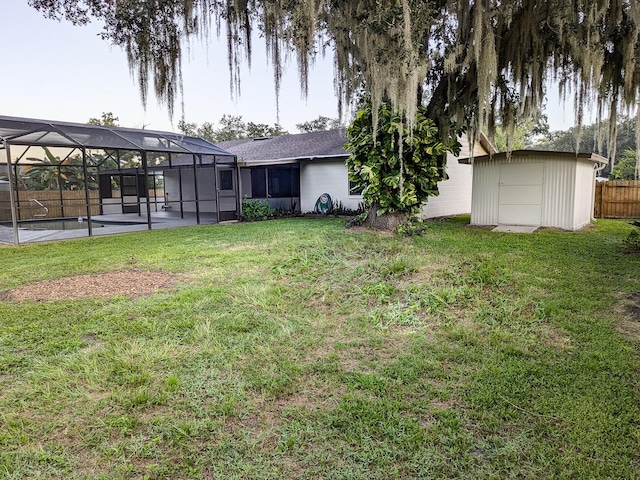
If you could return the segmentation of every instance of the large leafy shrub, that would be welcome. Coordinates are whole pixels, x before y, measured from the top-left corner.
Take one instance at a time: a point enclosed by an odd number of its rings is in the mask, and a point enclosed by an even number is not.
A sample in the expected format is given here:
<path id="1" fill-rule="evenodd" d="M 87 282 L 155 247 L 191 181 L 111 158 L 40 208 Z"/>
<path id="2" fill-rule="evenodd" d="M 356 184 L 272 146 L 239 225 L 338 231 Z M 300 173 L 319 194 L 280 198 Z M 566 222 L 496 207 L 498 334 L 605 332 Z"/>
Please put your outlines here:
<path id="1" fill-rule="evenodd" d="M 345 146 L 350 155 L 347 161 L 350 180 L 359 188 L 363 188 L 362 196 L 367 206 L 374 208 L 378 216 L 388 213 L 401 213 L 411 215 L 418 213 L 428 197 L 438 195 L 438 182 L 447 178 L 445 169 L 447 152 L 459 153 L 460 145 L 455 136 L 445 142 L 440 138 L 438 130 L 433 121 L 425 116 L 425 109 L 419 106 L 412 132 L 399 113 L 394 112 L 389 104 L 383 102 L 379 109 L 377 129 L 374 134 L 372 108 L 370 104 L 359 112 L 347 131 L 347 135 L 350 139 Z"/>

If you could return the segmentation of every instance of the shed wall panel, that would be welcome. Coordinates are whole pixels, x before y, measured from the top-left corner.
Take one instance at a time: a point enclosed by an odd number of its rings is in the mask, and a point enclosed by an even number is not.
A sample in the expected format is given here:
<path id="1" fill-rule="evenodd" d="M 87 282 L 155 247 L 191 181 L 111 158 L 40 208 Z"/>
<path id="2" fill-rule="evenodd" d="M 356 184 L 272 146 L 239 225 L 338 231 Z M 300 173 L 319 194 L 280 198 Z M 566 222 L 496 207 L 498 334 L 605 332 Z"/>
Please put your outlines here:
<path id="1" fill-rule="evenodd" d="M 543 193 L 541 185 L 522 185 L 518 186 L 508 185 L 500 185 L 500 205 L 542 205 Z"/>
<path id="2" fill-rule="evenodd" d="M 572 229 L 575 192 L 576 171 L 576 161 L 569 159 L 554 159 L 550 156 L 545 158 L 546 169 L 543 190 L 543 195 L 544 199 L 543 204 L 541 226 L 568 229 Z"/>
<path id="3" fill-rule="evenodd" d="M 474 166 L 472 212 L 471 224 L 486 225 L 495 225 L 510 220 L 517 225 L 520 213 L 527 218 L 534 216 L 532 203 L 539 199 L 541 203 L 540 226 L 554 227 L 572 230 L 581 228 L 590 222 L 593 206 L 594 179 L 592 162 L 569 158 L 557 158 L 550 151 L 549 155 L 519 155 L 508 161 L 504 158 L 497 160 L 489 159 L 476 162 Z M 538 183 L 530 179 L 537 176 L 541 164 L 545 165 L 541 190 L 537 190 L 531 185 Z M 514 209 L 509 212 L 502 207 L 507 204 Z M 509 181 L 507 186 L 498 186 Z M 525 210 L 519 211 L 520 205 Z M 509 166 L 501 170 L 501 166 Z"/>
<path id="4" fill-rule="evenodd" d="M 500 163 L 495 160 L 489 160 L 474 164 L 473 173 L 472 195 L 471 216 L 471 224 L 480 225 L 497 225 L 499 216 L 499 193 Z"/>
<path id="5" fill-rule="evenodd" d="M 544 169 L 544 162 L 538 161 L 527 162 L 515 161 L 514 162 L 504 163 L 501 164 L 500 173 L 500 183 L 503 185 L 509 185 L 513 186 L 518 185 L 540 185 L 543 183 Z"/>

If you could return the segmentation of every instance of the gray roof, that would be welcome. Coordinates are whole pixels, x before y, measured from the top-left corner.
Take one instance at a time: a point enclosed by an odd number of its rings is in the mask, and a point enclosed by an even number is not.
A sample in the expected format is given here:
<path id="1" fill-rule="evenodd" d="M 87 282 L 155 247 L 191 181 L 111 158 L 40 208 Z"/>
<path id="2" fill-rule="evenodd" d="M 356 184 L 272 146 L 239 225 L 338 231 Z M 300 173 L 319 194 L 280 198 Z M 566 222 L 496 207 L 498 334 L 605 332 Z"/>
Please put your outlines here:
<path id="1" fill-rule="evenodd" d="M 58 121 L 40 120 L 27 118 L 0 116 L 0 140 L 12 145 L 125 150 L 142 150 L 154 152 L 231 156 L 230 153 L 200 138 L 175 133 L 117 127 L 100 126 Z"/>
<path id="2" fill-rule="evenodd" d="M 462 159 L 458 162 L 469 164 L 473 162 L 477 163 L 486 161 L 507 159 L 531 156 L 540 156 L 555 159 L 573 159 L 583 161 L 598 163 L 602 165 L 608 164 L 608 159 L 597 154 L 586 152 L 570 152 L 543 150 L 530 150 L 515 150 L 509 153 L 505 152 L 501 152 L 489 155 L 477 156 L 473 159 Z"/>
<path id="3" fill-rule="evenodd" d="M 331 130 L 280 136 L 226 141 L 217 144 L 222 148 L 241 158 L 244 163 L 290 163 L 300 160 L 319 158 L 330 158 L 341 157 L 346 158 L 349 154 L 344 150 L 344 145 L 347 140 L 346 129 Z"/>

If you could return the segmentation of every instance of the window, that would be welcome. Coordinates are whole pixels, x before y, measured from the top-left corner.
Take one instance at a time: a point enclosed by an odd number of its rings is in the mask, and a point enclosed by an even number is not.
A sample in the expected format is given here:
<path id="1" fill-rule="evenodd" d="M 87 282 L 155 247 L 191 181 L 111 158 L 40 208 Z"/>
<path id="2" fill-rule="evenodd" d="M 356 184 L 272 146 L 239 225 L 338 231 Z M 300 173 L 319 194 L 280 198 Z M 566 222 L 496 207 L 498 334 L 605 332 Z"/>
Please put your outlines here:
<path id="1" fill-rule="evenodd" d="M 251 188 L 252 198 L 267 198 L 266 183 L 266 168 L 262 167 L 256 168 L 251 168 Z"/>
<path id="2" fill-rule="evenodd" d="M 349 180 L 349 195 L 354 196 L 361 196 L 364 189 L 364 187 L 357 187 L 354 181 Z"/>
<path id="3" fill-rule="evenodd" d="M 233 190 L 233 170 L 220 170 L 219 174 L 220 182 L 220 190 Z"/>
<path id="4" fill-rule="evenodd" d="M 137 189 L 136 176 L 132 175 L 122 175 L 121 179 L 122 185 L 122 196 L 136 196 L 138 192 Z"/>
<path id="5" fill-rule="evenodd" d="M 269 168 L 268 173 L 269 197 L 273 198 L 294 197 L 298 197 L 300 188 L 299 183 L 299 167 L 296 165 L 292 166 L 288 165 L 286 166 Z"/>
<path id="6" fill-rule="evenodd" d="M 285 166 L 268 167 L 257 167 L 251 168 L 251 193 L 252 198 L 281 198 L 298 197 L 300 189 L 299 165 L 283 165 Z"/>

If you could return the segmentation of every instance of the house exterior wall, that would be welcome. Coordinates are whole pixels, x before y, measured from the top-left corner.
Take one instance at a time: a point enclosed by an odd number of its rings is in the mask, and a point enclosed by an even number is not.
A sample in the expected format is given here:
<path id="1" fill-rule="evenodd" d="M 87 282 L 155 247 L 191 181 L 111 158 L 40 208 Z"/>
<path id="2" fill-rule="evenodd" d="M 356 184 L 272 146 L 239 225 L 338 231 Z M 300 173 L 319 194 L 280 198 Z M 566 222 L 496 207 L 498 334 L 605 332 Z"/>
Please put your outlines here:
<path id="1" fill-rule="evenodd" d="M 334 202 L 339 201 L 347 208 L 356 210 L 362 200 L 362 195 L 349 195 L 349 185 L 347 168 L 344 158 L 336 158 L 334 159 L 302 161 L 300 165 L 300 208 L 303 213 L 312 212 L 319 197 L 324 193 L 328 193 Z"/>
<path id="2" fill-rule="evenodd" d="M 180 212 L 180 199 L 183 201 L 182 208 L 184 212 L 196 212 L 196 208 L 194 182 L 194 173 L 192 168 L 183 168 L 178 171 L 178 169 L 164 170 L 164 186 L 168 201 L 166 203 L 172 210 Z M 200 212 L 216 212 L 216 195 L 213 178 L 213 168 L 203 168 L 198 170 L 198 188 L 199 208 Z M 180 196 L 180 184 L 182 184 L 182 199 Z M 236 209 L 229 206 L 225 209 L 223 205 L 223 210 Z M 235 197 L 232 202 L 235 204 Z"/>
<path id="3" fill-rule="evenodd" d="M 438 183 L 439 196 L 429 198 L 427 203 L 422 209 L 422 218 L 431 218 L 451 215 L 466 214 L 471 212 L 473 171 L 472 165 L 460 164 L 457 158 L 448 153 L 446 170 L 449 177 L 447 180 Z M 485 154 L 484 150 L 479 150 L 479 155 Z M 466 154 L 466 150 L 462 149 L 460 154 Z M 468 146 L 463 146 L 463 148 L 468 148 Z"/>
<path id="4" fill-rule="evenodd" d="M 521 172 L 524 184 L 530 168 L 534 163 L 543 165 L 542 189 L 539 226 L 560 228 L 568 230 L 575 230 L 583 227 L 590 222 L 591 216 L 594 175 L 593 174 L 592 162 L 555 156 L 551 153 L 548 155 L 513 155 L 509 162 L 505 159 L 488 159 L 474 162 L 473 170 L 471 225 L 500 225 L 501 183 L 501 165 L 523 165 Z M 523 187 L 520 195 L 525 196 L 529 187 Z"/>

